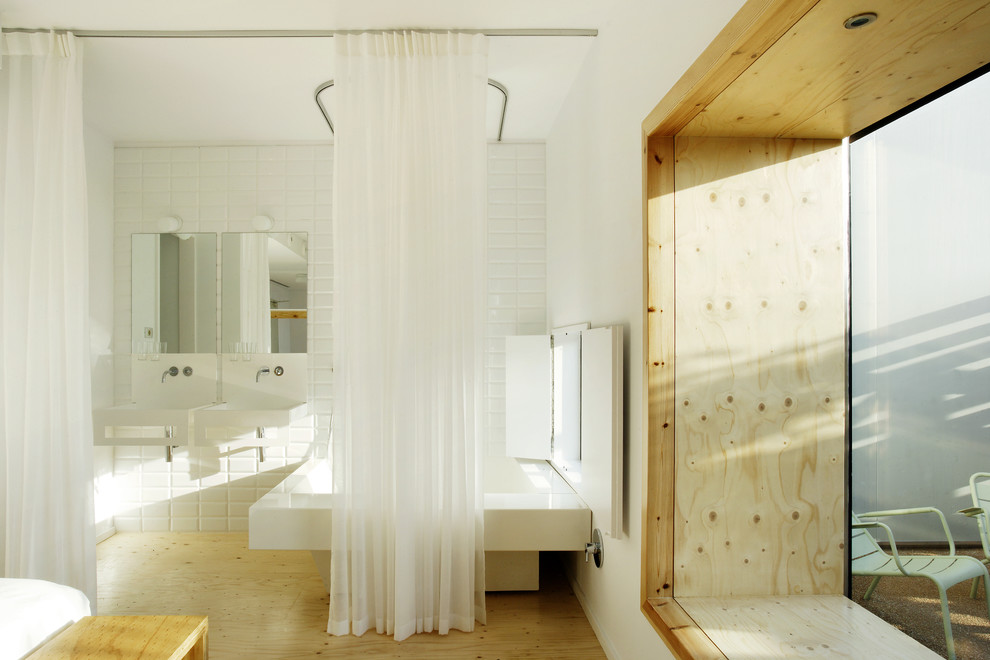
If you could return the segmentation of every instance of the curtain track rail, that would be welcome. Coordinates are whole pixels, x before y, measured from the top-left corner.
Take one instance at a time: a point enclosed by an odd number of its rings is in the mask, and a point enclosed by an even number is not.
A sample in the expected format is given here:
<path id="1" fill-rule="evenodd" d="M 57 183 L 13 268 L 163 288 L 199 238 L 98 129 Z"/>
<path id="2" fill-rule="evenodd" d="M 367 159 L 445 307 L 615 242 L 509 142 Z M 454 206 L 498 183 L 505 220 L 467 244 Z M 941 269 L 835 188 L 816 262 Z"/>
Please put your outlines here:
<path id="1" fill-rule="evenodd" d="M 480 33 L 490 37 L 598 37 L 598 29 L 498 29 L 468 30 L 458 29 L 444 30 L 417 28 L 399 28 L 384 30 L 181 30 L 177 31 L 165 30 L 103 30 L 60 28 L 43 29 L 39 28 L 3 28 L 2 33 L 19 32 L 33 33 L 54 31 L 59 33 L 70 32 L 80 38 L 170 38 L 183 39 L 206 38 L 330 38 L 336 35 L 359 34 L 366 32 L 395 31 L 453 32 L 460 33 Z"/>
<path id="2" fill-rule="evenodd" d="M 357 34 L 366 32 L 362 30 L 212 30 L 190 31 L 128 30 L 94 30 L 63 28 L 42 29 L 38 28 L 2 28 L 1 33 L 42 33 L 52 31 L 59 33 L 70 32 L 79 38 L 151 38 L 155 39 L 168 38 L 180 39 L 201 38 L 330 38 L 336 35 Z M 491 37 L 598 37 L 598 29 L 538 29 L 496 29 L 480 30 L 482 34 Z M 507 89 L 497 81 L 489 79 L 488 84 L 498 90 L 503 96 L 497 140 L 501 142 L 508 99 Z M 334 82 L 330 80 L 318 87 L 314 94 L 314 98 L 332 133 L 334 129 L 331 119 L 319 96 L 321 92 L 333 86 Z M 445 30 L 442 32 L 462 32 L 475 33 L 479 31 L 475 30 Z"/>

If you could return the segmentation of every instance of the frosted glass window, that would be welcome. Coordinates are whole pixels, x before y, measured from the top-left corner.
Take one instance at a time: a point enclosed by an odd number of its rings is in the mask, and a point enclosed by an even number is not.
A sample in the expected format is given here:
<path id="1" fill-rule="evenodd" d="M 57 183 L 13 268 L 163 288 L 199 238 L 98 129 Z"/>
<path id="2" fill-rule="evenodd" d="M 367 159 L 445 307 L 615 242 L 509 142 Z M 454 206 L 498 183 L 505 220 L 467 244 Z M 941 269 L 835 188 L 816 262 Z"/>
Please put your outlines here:
<path id="1" fill-rule="evenodd" d="M 859 511 L 909 506 L 936 506 L 948 514 L 969 505 L 967 482 L 971 473 L 990 465 L 990 352 L 990 207 L 982 195 L 990 188 L 990 133 L 985 110 L 990 102 L 990 76 L 984 76 L 850 144 L 852 291 L 852 507 Z M 922 520 L 898 522 L 898 540 L 937 540 L 940 528 Z M 956 540 L 977 540 L 972 522 L 950 514 L 949 521 Z"/>

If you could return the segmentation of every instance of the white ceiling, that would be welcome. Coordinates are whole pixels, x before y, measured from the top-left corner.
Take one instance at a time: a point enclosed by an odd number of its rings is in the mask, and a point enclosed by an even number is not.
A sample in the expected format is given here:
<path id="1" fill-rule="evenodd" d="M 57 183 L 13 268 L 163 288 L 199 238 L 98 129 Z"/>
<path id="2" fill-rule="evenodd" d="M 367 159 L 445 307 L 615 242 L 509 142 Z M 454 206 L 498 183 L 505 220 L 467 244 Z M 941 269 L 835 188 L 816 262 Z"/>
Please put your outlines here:
<path id="1" fill-rule="evenodd" d="M 84 40 L 86 121 L 115 142 L 289 141 L 330 139 L 330 132 L 312 96 L 317 86 L 334 76 L 332 38 L 176 39 L 88 38 Z M 598 28 L 607 22 L 609 3 L 598 0 L 506 0 L 479 2 L 456 0 L 299 0 L 277 3 L 266 0 L 171 0 L 165 3 L 128 0 L 0 0 L 0 25 L 7 27 L 47 27 L 101 30 L 301 30 L 417 28 L 494 29 L 551 28 Z M 491 37 L 489 51 L 489 76 L 508 87 L 509 97 L 503 139 L 545 139 L 594 39 L 586 37 Z M 501 95 L 490 88 L 490 136 L 496 133 Z M 332 103 L 332 90 L 323 99 Z"/>

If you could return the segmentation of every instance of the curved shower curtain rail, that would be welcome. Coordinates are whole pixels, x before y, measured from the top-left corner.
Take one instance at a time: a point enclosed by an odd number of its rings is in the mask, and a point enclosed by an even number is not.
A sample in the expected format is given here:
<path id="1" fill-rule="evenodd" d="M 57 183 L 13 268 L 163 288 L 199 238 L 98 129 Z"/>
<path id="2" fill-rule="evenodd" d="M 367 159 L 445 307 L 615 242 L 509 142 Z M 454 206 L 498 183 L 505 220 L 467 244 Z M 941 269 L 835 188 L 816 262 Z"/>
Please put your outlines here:
<path id="1" fill-rule="evenodd" d="M 487 84 L 499 91 L 503 95 L 503 99 L 497 139 L 501 143 L 507 106 L 508 94 L 507 89 L 500 83 L 492 79 L 488 79 Z M 330 129 L 334 134 L 334 127 L 327 111 L 320 98 L 320 94 L 327 89 L 334 86 L 334 80 L 331 79 L 317 87 L 314 94 L 314 99 Z"/>

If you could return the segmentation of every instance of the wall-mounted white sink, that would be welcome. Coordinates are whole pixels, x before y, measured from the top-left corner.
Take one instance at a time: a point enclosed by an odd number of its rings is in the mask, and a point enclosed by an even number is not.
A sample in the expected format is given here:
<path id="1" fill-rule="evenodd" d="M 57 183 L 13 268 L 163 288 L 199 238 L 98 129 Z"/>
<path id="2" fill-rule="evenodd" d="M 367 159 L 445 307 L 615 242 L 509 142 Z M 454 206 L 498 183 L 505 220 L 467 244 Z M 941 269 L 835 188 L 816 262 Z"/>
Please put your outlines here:
<path id="1" fill-rule="evenodd" d="M 195 411 L 209 404 L 197 407 L 180 407 L 172 408 L 146 403 L 130 403 L 93 410 L 94 445 L 151 445 L 174 446 L 187 445 L 193 434 L 192 428 Z"/>
<path id="2" fill-rule="evenodd" d="M 268 394 L 240 392 L 236 397 L 229 397 L 228 401 L 195 410 L 194 424 L 200 428 L 216 427 L 285 427 L 309 414 L 307 402 L 280 397 Z"/>
<path id="3" fill-rule="evenodd" d="M 202 446 L 263 446 L 285 444 L 288 434 L 280 438 L 276 434 L 266 435 L 264 429 L 286 427 L 310 414 L 307 398 L 308 382 L 308 359 L 306 354 L 222 354 L 221 386 L 222 399 L 220 403 L 197 410 L 194 419 L 196 431 L 195 444 Z"/>
<path id="4" fill-rule="evenodd" d="M 216 402 L 217 377 L 216 356 L 207 354 L 167 354 L 160 360 L 150 360 L 131 356 L 131 379 L 133 402 L 93 410 L 94 445 L 142 445 L 179 446 L 192 444 L 194 412 L 198 409 Z"/>

